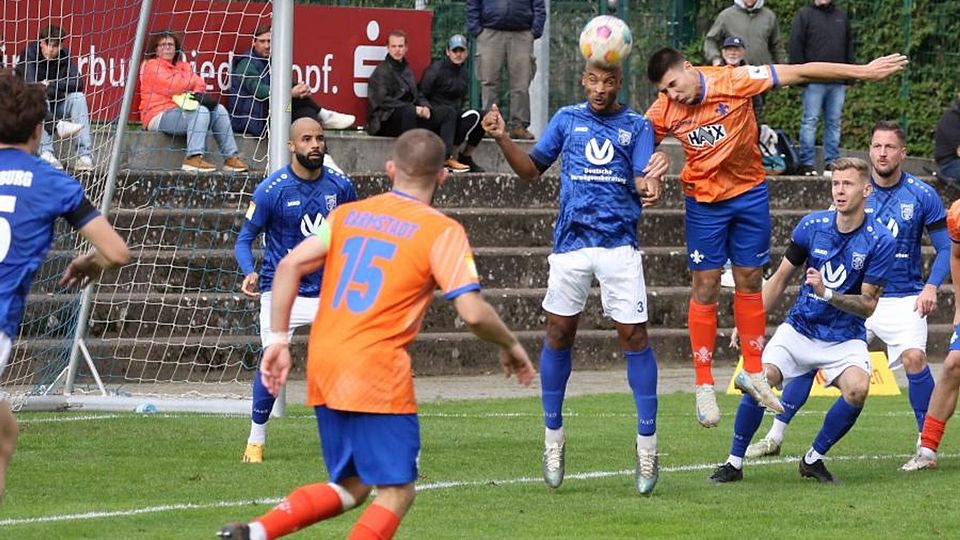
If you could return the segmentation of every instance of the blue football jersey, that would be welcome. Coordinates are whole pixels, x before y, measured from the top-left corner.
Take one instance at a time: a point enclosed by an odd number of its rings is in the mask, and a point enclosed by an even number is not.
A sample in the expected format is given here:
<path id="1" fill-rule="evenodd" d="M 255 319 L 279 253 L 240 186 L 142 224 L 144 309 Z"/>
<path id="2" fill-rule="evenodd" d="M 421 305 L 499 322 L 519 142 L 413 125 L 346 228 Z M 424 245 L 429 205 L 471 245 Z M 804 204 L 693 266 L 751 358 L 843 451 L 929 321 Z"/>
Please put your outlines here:
<path id="1" fill-rule="evenodd" d="M 260 183 L 254 193 L 246 214 L 246 226 L 255 237 L 260 231 L 264 232 L 265 251 L 259 275 L 259 286 L 262 291 L 270 291 L 277 264 L 284 256 L 305 238 L 312 235 L 319 227 L 326 215 L 340 204 L 357 200 L 357 194 L 353 185 L 348 177 L 324 165 L 322 175 L 315 181 L 300 179 L 288 166 L 275 172 Z M 301 278 L 298 296 L 315 297 L 319 295 L 322 269 Z"/>
<path id="2" fill-rule="evenodd" d="M 887 282 L 887 276 L 894 259 L 895 243 L 890 231 L 867 218 L 860 227 L 850 233 L 841 233 L 836 228 L 836 211 L 818 211 L 810 214 L 803 218 L 793 231 L 792 242 L 806 250 L 806 268 L 813 267 L 821 272 L 825 285 L 839 294 L 860 294 L 862 282 L 883 287 Z M 865 319 L 837 308 L 816 296 L 811 286 L 804 283 L 801 287 L 795 304 L 788 313 L 787 322 L 800 333 L 808 337 L 830 342 L 841 342 L 855 339 L 866 340 Z"/>
<path id="3" fill-rule="evenodd" d="M 880 187 L 870 179 L 874 189 L 867 200 L 866 213 L 891 231 L 896 243 L 895 259 L 887 277 L 887 283 L 883 296 L 900 297 L 919 294 L 925 283 L 922 273 L 921 242 L 925 227 L 929 232 L 931 226 L 941 227 L 945 226 L 946 212 L 938 193 L 931 187 L 908 173 L 904 172 L 896 185 L 891 187 Z"/>
<path id="4" fill-rule="evenodd" d="M 33 155 L 17 149 L 0 149 L 0 330 L 12 339 L 17 336 L 25 302 L 34 274 L 41 265 L 53 241 L 54 225 L 57 217 L 63 217 L 77 230 L 101 214 L 88 201 L 81 186 L 76 180 Z"/>
<path id="5" fill-rule="evenodd" d="M 585 103 L 561 108 L 554 116 L 530 154 L 542 171 L 560 157 L 561 161 L 560 208 L 553 235 L 553 249 L 557 254 L 587 247 L 616 247 L 627 245 L 638 247 L 637 225 L 642 205 L 633 180 L 646 166 L 654 148 L 654 134 L 650 123 L 644 116 L 624 106 L 617 112 L 607 115 L 598 115 Z"/>

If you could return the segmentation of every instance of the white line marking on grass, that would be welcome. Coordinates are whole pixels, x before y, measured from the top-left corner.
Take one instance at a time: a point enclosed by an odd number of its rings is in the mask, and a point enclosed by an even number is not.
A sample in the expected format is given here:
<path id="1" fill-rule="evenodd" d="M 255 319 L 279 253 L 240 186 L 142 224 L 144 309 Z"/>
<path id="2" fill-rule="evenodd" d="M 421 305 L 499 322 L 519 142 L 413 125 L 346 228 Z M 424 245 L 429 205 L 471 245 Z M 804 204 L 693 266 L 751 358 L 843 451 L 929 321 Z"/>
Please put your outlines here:
<path id="1" fill-rule="evenodd" d="M 71 422 L 97 420 L 122 418 L 122 415 L 114 414 L 108 415 L 95 415 L 73 416 L 60 416 L 49 418 L 36 418 L 18 419 L 18 423 L 23 424 L 50 423 Z"/>
<path id="2" fill-rule="evenodd" d="M 259 499 L 234 501 L 219 501 L 207 503 L 183 503 L 153 506 L 126 510 L 104 511 L 97 511 L 75 514 L 58 514 L 25 518 L 12 518 L 0 520 L 0 527 L 56 522 L 62 522 L 121 517 L 185 510 L 199 510 L 215 508 L 229 508 L 253 505 L 274 505 L 279 503 L 283 498 L 263 498 Z M 417 485 L 417 491 L 432 491 L 459 488 L 529 484 L 543 482 L 541 477 L 520 477 L 502 480 L 452 481 L 426 483 Z M 564 480 L 587 480 L 629 475 L 634 473 L 633 468 L 615 471 L 595 471 L 567 474 Z M 829 461 L 875 461 L 907 458 L 910 454 L 887 454 L 885 455 L 847 455 L 829 456 Z M 712 469 L 718 466 L 718 462 L 661 467 L 661 472 L 692 472 Z M 798 455 L 752 461 L 750 467 L 777 465 L 793 463 L 803 457 Z M 949 454 L 940 452 L 939 457 L 948 458 L 960 457 L 957 453 Z"/>

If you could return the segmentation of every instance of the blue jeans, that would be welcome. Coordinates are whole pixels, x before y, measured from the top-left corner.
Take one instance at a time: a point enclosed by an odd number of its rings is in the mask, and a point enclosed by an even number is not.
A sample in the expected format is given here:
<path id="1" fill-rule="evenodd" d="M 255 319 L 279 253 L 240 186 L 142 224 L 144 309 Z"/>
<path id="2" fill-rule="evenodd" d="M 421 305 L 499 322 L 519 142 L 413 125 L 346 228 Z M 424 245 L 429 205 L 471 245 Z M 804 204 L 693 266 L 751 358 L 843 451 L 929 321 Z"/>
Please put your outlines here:
<path id="1" fill-rule="evenodd" d="M 55 120 L 67 119 L 83 126 L 80 132 L 74 136 L 73 142 L 76 147 L 78 156 L 92 156 L 92 143 L 91 139 L 89 113 L 84 94 L 80 92 L 68 93 L 64 99 L 56 101 L 48 101 L 48 106 Z M 41 131 L 40 153 L 53 152 L 53 144 L 51 135 L 45 130 Z"/>
<path id="2" fill-rule="evenodd" d="M 960 157 L 956 158 L 953 158 L 939 166 L 941 176 L 942 175 L 956 180 L 960 180 Z"/>
<path id="3" fill-rule="evenodd" d="M 170 135 L 187 135 L 187 142 L 186 157 L 206 154 L 205 142 L 208 130 L 212 133 L 219 147 L 221 155 L 225 158 L 237 155 L 238 149 L 232 129 L 229 114 L 223 106 L 219 104 L 212 112 L 202 106 L 193 111 L 185 111 L 179 108 L 168 109 L 162 113 L 158 131 Z"/>
<path id="4" fill-rule="evenodd" d="M 801 165 L 812 167 L 814 163 L 816 134 L 817 126 L 821 113 L 824 117 L 824 134 L 823 138 L 824 156 L 824 163 L 830 163 L 839 158 L 839 147 L 841 132 L 841 118 L 845 95 L 845 86 L 841 84 L 810 84 L 803 90 L 803 110 L 801 122 L 799 141 L 799 156 Z"/>

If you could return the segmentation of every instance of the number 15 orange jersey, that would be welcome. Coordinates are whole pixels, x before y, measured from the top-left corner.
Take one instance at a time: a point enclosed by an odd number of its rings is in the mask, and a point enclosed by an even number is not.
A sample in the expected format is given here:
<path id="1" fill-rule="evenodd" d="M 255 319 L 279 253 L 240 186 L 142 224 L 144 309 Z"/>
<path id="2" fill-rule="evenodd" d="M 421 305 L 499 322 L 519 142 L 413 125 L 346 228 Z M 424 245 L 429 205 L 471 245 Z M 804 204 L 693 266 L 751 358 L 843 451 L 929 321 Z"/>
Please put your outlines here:
<path id="1" fill-rule="evenodd" d="M 466 292 L 481 289 L 467 235 L 459 223 L 426 204 L 395 190 L 357 202 L 340 206 L 329 215 L 331 234 L 320 295 L 320 305 L 309 336 L 307 373 L 309 405 L 323 405 L 336 410 L 374 413 L 407 414 L 416 412 L 411 361 L 406 349 L 418 333 L 426 310 L 438 285 L 448 301 Z"/>
<path id="2" fill-rule="evenodd" d="M 656 141 L 658 145 L 666 135 L 671 134 L 679 140 L 684 149 L 685 161 L 680 177 L 685 194 L 705 203 L 724 201 L 747 191 L 763 182 L 765 174 L 758 145 L 758 129 L 751 98 L 779 85 L 774 65 L 759 66 L 723 67 L 698 67 L 702 90 L 698 103 L 688 105 L 670 100 L 665 94 L 661 93 L 645 114 L 654 127 Z"/>

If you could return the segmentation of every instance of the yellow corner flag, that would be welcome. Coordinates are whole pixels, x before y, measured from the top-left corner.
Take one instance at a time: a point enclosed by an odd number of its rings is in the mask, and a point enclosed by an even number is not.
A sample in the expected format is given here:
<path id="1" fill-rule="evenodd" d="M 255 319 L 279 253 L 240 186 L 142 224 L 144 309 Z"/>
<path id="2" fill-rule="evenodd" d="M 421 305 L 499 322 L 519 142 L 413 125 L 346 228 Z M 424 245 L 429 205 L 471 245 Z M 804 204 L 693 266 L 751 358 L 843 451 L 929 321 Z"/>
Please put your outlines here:
<path id="1" fill-rule="evenodd" d="M 870 352 L 870 357 L 872 369 L 869 391 L 869 396 L 889 396 L 900 395 L 901 391 L 892 372 L 889 368 L 886 355 L 881 351 Z M 817 371 L 815 382 L 810 392 L 810 396 L 840 396 L 840 390 L 832 386 L 828 387 L 824 385 L 826 381 L 822 371 Z M 741 356 L 729 383 L 726 392 L 729 396 L 741 393 L 734 386 L 734 379 L 743 366 L 743 357 Z M 780 391 L 774 389 L 775 394 L 780 395 Z"/>

